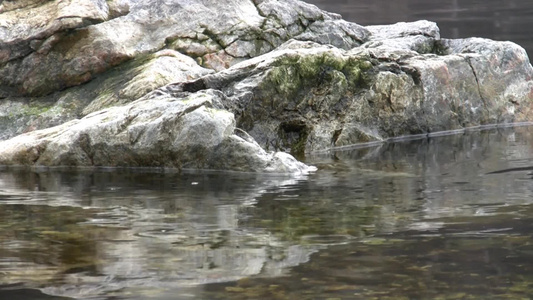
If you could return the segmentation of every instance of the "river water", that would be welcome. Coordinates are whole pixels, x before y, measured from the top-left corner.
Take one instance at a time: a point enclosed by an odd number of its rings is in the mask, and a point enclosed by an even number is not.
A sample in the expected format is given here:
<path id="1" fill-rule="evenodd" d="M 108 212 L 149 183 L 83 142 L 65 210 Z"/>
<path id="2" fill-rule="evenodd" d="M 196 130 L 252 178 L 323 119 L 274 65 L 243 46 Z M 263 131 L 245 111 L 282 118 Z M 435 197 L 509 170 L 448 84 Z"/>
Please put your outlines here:
<path id="1" fill-rule="evenodd" d="M 296 177 L 214 172 L 187 172 L 177 173 L 138 169 L 122 170 L 0 170 L 0 299 L 34 300 L 53 299 L 159 300 L 176 299 L 529 299 L 533 297 L 533 126 L 469 131 L 459 134 L 336 151 L 306 158 L 307 162 L 319 167 L 317 173 Z M 365 25 L 428 19 L 438 22 L 444 37 L 478 36 L 517 42 L 532 53 L 533 1 L 463 1 L 381 0 L 339 1 L 309 0 L 328 10 L 339 12 L 347 19 Z"/>
<path id="2" fill-rule="evenodd" d="M 398 142 L 332 152 L 305 158 L 320 169 L 315 173 L 298 177 L 212 172 L 187 172 L 177 173 L 138 169 L 122 170 L 5 170 L 0 171 L 0 299 L 285 299 L 527 299 L 533 296 L 533 126 L 477 130 L 453 135 Z"/>

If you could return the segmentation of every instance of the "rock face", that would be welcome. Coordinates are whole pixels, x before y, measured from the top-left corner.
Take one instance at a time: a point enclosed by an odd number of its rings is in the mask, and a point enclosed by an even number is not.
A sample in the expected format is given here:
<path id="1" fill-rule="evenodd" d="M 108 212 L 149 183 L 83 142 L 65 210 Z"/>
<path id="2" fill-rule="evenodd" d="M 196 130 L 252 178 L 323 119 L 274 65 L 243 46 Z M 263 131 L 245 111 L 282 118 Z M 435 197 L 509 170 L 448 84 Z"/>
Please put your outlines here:
<path id="1" fill-rule="evenodd" d="M 336 46 L 347 48 L 359 45 L 368 32 L 360 26 L 342 21 L 339 16 L 320 11 L 316 7 L 297 1 L 286 3 L 275 1 L 263 1 L 257 4 L 249 0 L 235 0 L 224 2 L 214 0 L 188 1 L 177 0 L 173 1 L 156 0 L 150 1 L 123 0 L 119 5 L 114 1 L 93 0 L 87 1 L 53 1 L 23 0 L 16 4 L 4 4 L 0 27 L 0 64 L 0 85 L 15 95 L 41 96 L 59 90 L 86 82 L 127 60 L 162 49 L 174 49 L 199 60 L 201 64 L 216 70 L 222 70 L 239 61 L 271 51 L 285 41 L 293 37 L 309 40 L 329 42 Z M 113 14 L 109 8 L 114 4 L 128 8 Z"/>
<path id="2" fill-rule="evenodd" d="M 361 46 L 347 51 L 326 45 L 291 40 L 268 54 L 249 60 L 222 72 L 205 76 L 197 80 L 180 85 L 182 90 L 194 91 L 209 88 L 223 91 L 232 101 L 226 103 L 226 108 L 237 115 L 237 126 L 249 132 L 263 146 L 271 150 L 283 150 L 295 153 L 309 152 L 364 142 L 384 140 L 393 137 L 457 129 L 484 124 L 507 123 L 531 119 L 532 69 L 525 51 L 515 44 L 481 39 L 440 40 L 437 26 L 429 21 L 416 23 L 369 27 L 374 37 Z"/>
<path id="3" fill-rule="evenodd" d="M 292 173 L 306 173 L 310 168 L 297 161 L 290 155 L 283 153 L 267 153 L 256 143 L 246 136 L 242 138 L 235 134 L 235 122 L 233 114 L 220 108 L 224 96 L 219 93 L 209 91 L 197 93 L 183 98 L 177 98 L 161 92 L 151 94 L 128 105 L 101 110 L 79 120 L 75 120 L 50 128 L 21 135 L 1 143 L 0 164 L 9 165 L 82 166 L 147 167 L 153 167 L 209 169 L 226 169 L 242 171 L 258 171 Z"/>
<path id="4" fill-rule="evenodd" d="M 268 153 L 264 151 L 282 151 L 300 154 L 363 142 L 384 140 L 402 135 L 421 134 L 487 124 L 527 121 L 532 119 L 533 69 L 524 50 L 515 44 L 476 38 L 457 40 L 441 39 L 436 24 L 426 21 L 366 27 L 344 21 L 341 17 L 296 0 L 236 0 L 222 2 L 213 0 L 174 0 L 55 1 L 23 0 L 0 3 L 0 140 L 0 164 L 102 166 L 156 166 L 286 172 L 305 171 L 305 167 L 283 152 Z"/>

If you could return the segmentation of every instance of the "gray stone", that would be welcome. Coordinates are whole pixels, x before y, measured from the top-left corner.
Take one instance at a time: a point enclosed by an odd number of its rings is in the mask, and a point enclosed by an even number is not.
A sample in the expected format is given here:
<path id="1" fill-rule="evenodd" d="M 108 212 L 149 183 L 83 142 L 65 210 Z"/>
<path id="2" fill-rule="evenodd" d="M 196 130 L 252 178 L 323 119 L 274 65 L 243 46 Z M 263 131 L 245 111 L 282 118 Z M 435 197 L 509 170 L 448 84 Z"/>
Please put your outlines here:
<path id="1" fill-rule="evenodd" d="M 525 51 L 516 44 L 476 38 L 455 40 L 441 39 L 437 25 L 428 21 L 366 27 L 344 21 L 339 15 L 322 11 L 315 6 L 296 0 L 235 0 L 222 2 L 213 0 L 141 1 L 136 0 L 90 1 L 3 1 L 0 7 L 0 115 L 1 164 L 99 166 L 148 166 L 186 168 L 205 168 L 270 172 L 307 172 L 308 168 L 283 151 L 298 155 L 331 148 L 413 134 L 424 134 L 486 124 L 527 121 L 533 118 L 533 70 Z"/>
<path id="2" fill-rule="evenodd" d="M 346 47 L 358 46 L 369 33 L 361 26 L 338 20 L 339 16 L 321 11 L 315 6 L 292 0 L 276 1 L 265 1 L 256 6 L 253 2 L 246 0 L 235 0 L 230 3 L 211 0 L 169 2 L 160 0 L 147 2 L 127 0 L 109 2 L 97 0 L 80 3 L 74 1 L 67 5 L 58 0 L 42 2 L 37 6 L 26 6 L 19 9 L 5 10 L 0 13 L 0 64 L 0 86 L 7 95 L 41 96 L 90 81 L 102 73 L 132 58 L 168 47 L 179 51 L 198 59 L 203 66 L 219 71 L 248 58 L 257 56 L 272 50 L 289 39 L 298 35 L 305 40 L 314 40 Z"/>
<path id="3" fill-rule="evenodd" d="M 233 114 L 221 108 L 222 94 L 206 90 L 184 98 L 176 98 L 161 92 L 155 93 L 125 106 L 113 107 L 93 113 L 79 120 L 70 121 L 58 126 L 23 134 L 9 140 L 0 142 L 0 165 L 69 166 L 155 167 L 170 168 L 218 169 L 242 171 L 292 173 L 304 173 L 314 170 L 297 161 L 290 155 L 283 153 L 268 153 L 252 140 L 242 138 L 235 134 L 235 122 Z"/>
<path id="4" fill-rule="evenodd" d="M 157 52 L 152 55 L 141 56 L 122 65 L 102 75 L 88 83 L 43 97 L 9 97 L 0 101 L 0 140 L 4 140 L 15 136 L 19 134 L 58 125 L 85 116 L 90 113 L 113 106 L 122 105 L 138 99 L 149 92 L 172 82 L 192 80 L 213 72 L 197 65 L 194 59 L 169 49 Z"/>
<path id="5" fill-rule="evenodd" d="M 206 76 L 193 83 L 184 84 L 184 88 L 195 85 L 222 90 L 231 100 L 225 106 L 236 115 L 237 126 L 247 131 L 266 149 L 288 151 L 294 154 L 300 154 L 363 142 L 378 141 L 403 135 L 422 134 L 488 124 L 526 121 L 531 118 L 531 66 L 523 49 L 512 43 L 474 39 L 453 41 L 440 39 L 434 23 L 428 21 L 371 28 L 373 35 L 368 43 L 347 51 L 335 47 L 309 42 L 290 41 L 269 53 L 236 65 L 225 71 Z M 387 43 L 375 46 L 368 45 L 383 40 Z M 428 46 L 420 48 L 419 38 Z M 378 30 L 392 31 L 382 33 Z"/>

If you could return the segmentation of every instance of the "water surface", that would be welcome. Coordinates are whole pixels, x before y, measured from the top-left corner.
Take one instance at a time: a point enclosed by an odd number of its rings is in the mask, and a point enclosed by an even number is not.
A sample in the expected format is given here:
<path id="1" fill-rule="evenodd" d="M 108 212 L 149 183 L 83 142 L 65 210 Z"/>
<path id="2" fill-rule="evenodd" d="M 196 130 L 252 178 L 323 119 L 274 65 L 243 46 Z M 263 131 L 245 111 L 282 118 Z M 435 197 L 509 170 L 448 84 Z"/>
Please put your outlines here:
<path id="1" fill-rule="evenodd" d="M 467 132 L 463 134 L 384 144 L 379 146 L 339 151 L 308 157 L 307 161 L 320 167 L 317 172 L 308 176 L 294 177 L 212 172 L 192 172 L 174 173 L 151 170 L 100 170 L 96 171 L 34 170 L 1 170 L 0 178 L 0 299 L 358 299 L 527 299 L 533 295 L 533 205 L 533 166 L 533 138 L 531 126 Z"/>

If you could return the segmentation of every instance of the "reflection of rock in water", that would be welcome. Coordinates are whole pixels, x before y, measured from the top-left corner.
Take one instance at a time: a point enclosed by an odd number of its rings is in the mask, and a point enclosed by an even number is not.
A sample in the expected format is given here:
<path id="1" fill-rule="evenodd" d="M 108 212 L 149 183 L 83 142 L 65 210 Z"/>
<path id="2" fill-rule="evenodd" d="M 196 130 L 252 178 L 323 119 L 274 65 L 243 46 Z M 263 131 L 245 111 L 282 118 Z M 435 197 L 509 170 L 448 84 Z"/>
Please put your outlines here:
<path id="1" fill-rule="evenodd" d="M 288 268 L 307 262 L 311 253 L 315 252 L 320 247 L 292 245 L 278 241 L 265 232 L 220 231 L 216 230 L 206 233 L 190 231 L 184 235 L 170 233 L 167 237 L 164 233 L 147 237 L 140 235 L 135 236 L 131 233 L 141 228 L 135 226 L 130 230 L 123 232 L 124 236 L 117 237 L 117 241 L 99 242 L 97 259 L 99 260 L 96 275 L 84 273 L 63 274 L 63 285 L 43 289 L 48 293 L 75 297 L 97 295 L 126 288 L 166 288 L 237 280 L 242 278 L 256 275 L 269 277 L 283 275 Z"/>
<path id="2" fill-rule="evenodd" d="M 63 209 L 75 215 L 83 213 L 72 226 L 57 230 L 67 230 L 72 237 L 76 232 L 77 240 L 62 241 L 69 236 L 65 233 L 52 231 L 44 220 L 35 220 L 47 235 L 41 239 L 22 240 L 18 243 L 42 243 L 42 248 L 64 249 L 64 243 L 91 244 L 91 253 L 85 253 L 89 248 L 76 248 L 77 258 L 66 262 L 61 256 L 55 257 L 53 266 L 48 259 L 38 262 L 24 262 L 9 270 L 0 265 L 0 271 L 5 271 L 1 283 L 15 283 L 23 280 L 35 286 L 47 286 L 42 290 L 50 294 L 74 297 L 87 297 L 105 294 L 125 288 L 161 288 L 231 281 L 251 276 L 280 276 L 289 268 L 308 261 L 310 255 L 325 246 L 316 244 L 300 245 L 282 241 L 264 229 L 243 228 L 239 223 L 242 206 L 248 206 L 264 193 L 271 189 L 295 184 L 302 178 L 292 177 L 259 176 L 255 181 L 248 175 L 220 176 L 211 176 L 207 174 L 182 174 L 178 175 L 150 174 L 129 174 L 134 180 L 125 184 L 125 178 L 113 173 L 80 173 L 76 174 L 45 172 L 29 175 L 22 172 L 14 176 L 10 173 L 0 173 L 0 189 L 10 195 L 20 196 L 8 198 L 10 205 L 35 204 L 39 209 L 39 215 L 64 217 Z M 158 175 L 161 184 L 170 190 L 169 183 L 177 184 L 178 193 L 159 192 L 153 187 Z M 19 252 L 17 260 L 35 261 L 32 254 Z M 53 238 L 58 244 L 53 248 L 43 245 Z M 17 245 L 2 243 L 4 249 L 20 249 Z M 30 191 L 36 186 L 47 193 Z M 150 189 L 141 189 L 148 180 Z M 0 243 L 4 239 L 0 228 Z M 33 244 L 25 248 L 36 248 Z M 33 230 L 29 224 L 27 230 Z"/>

